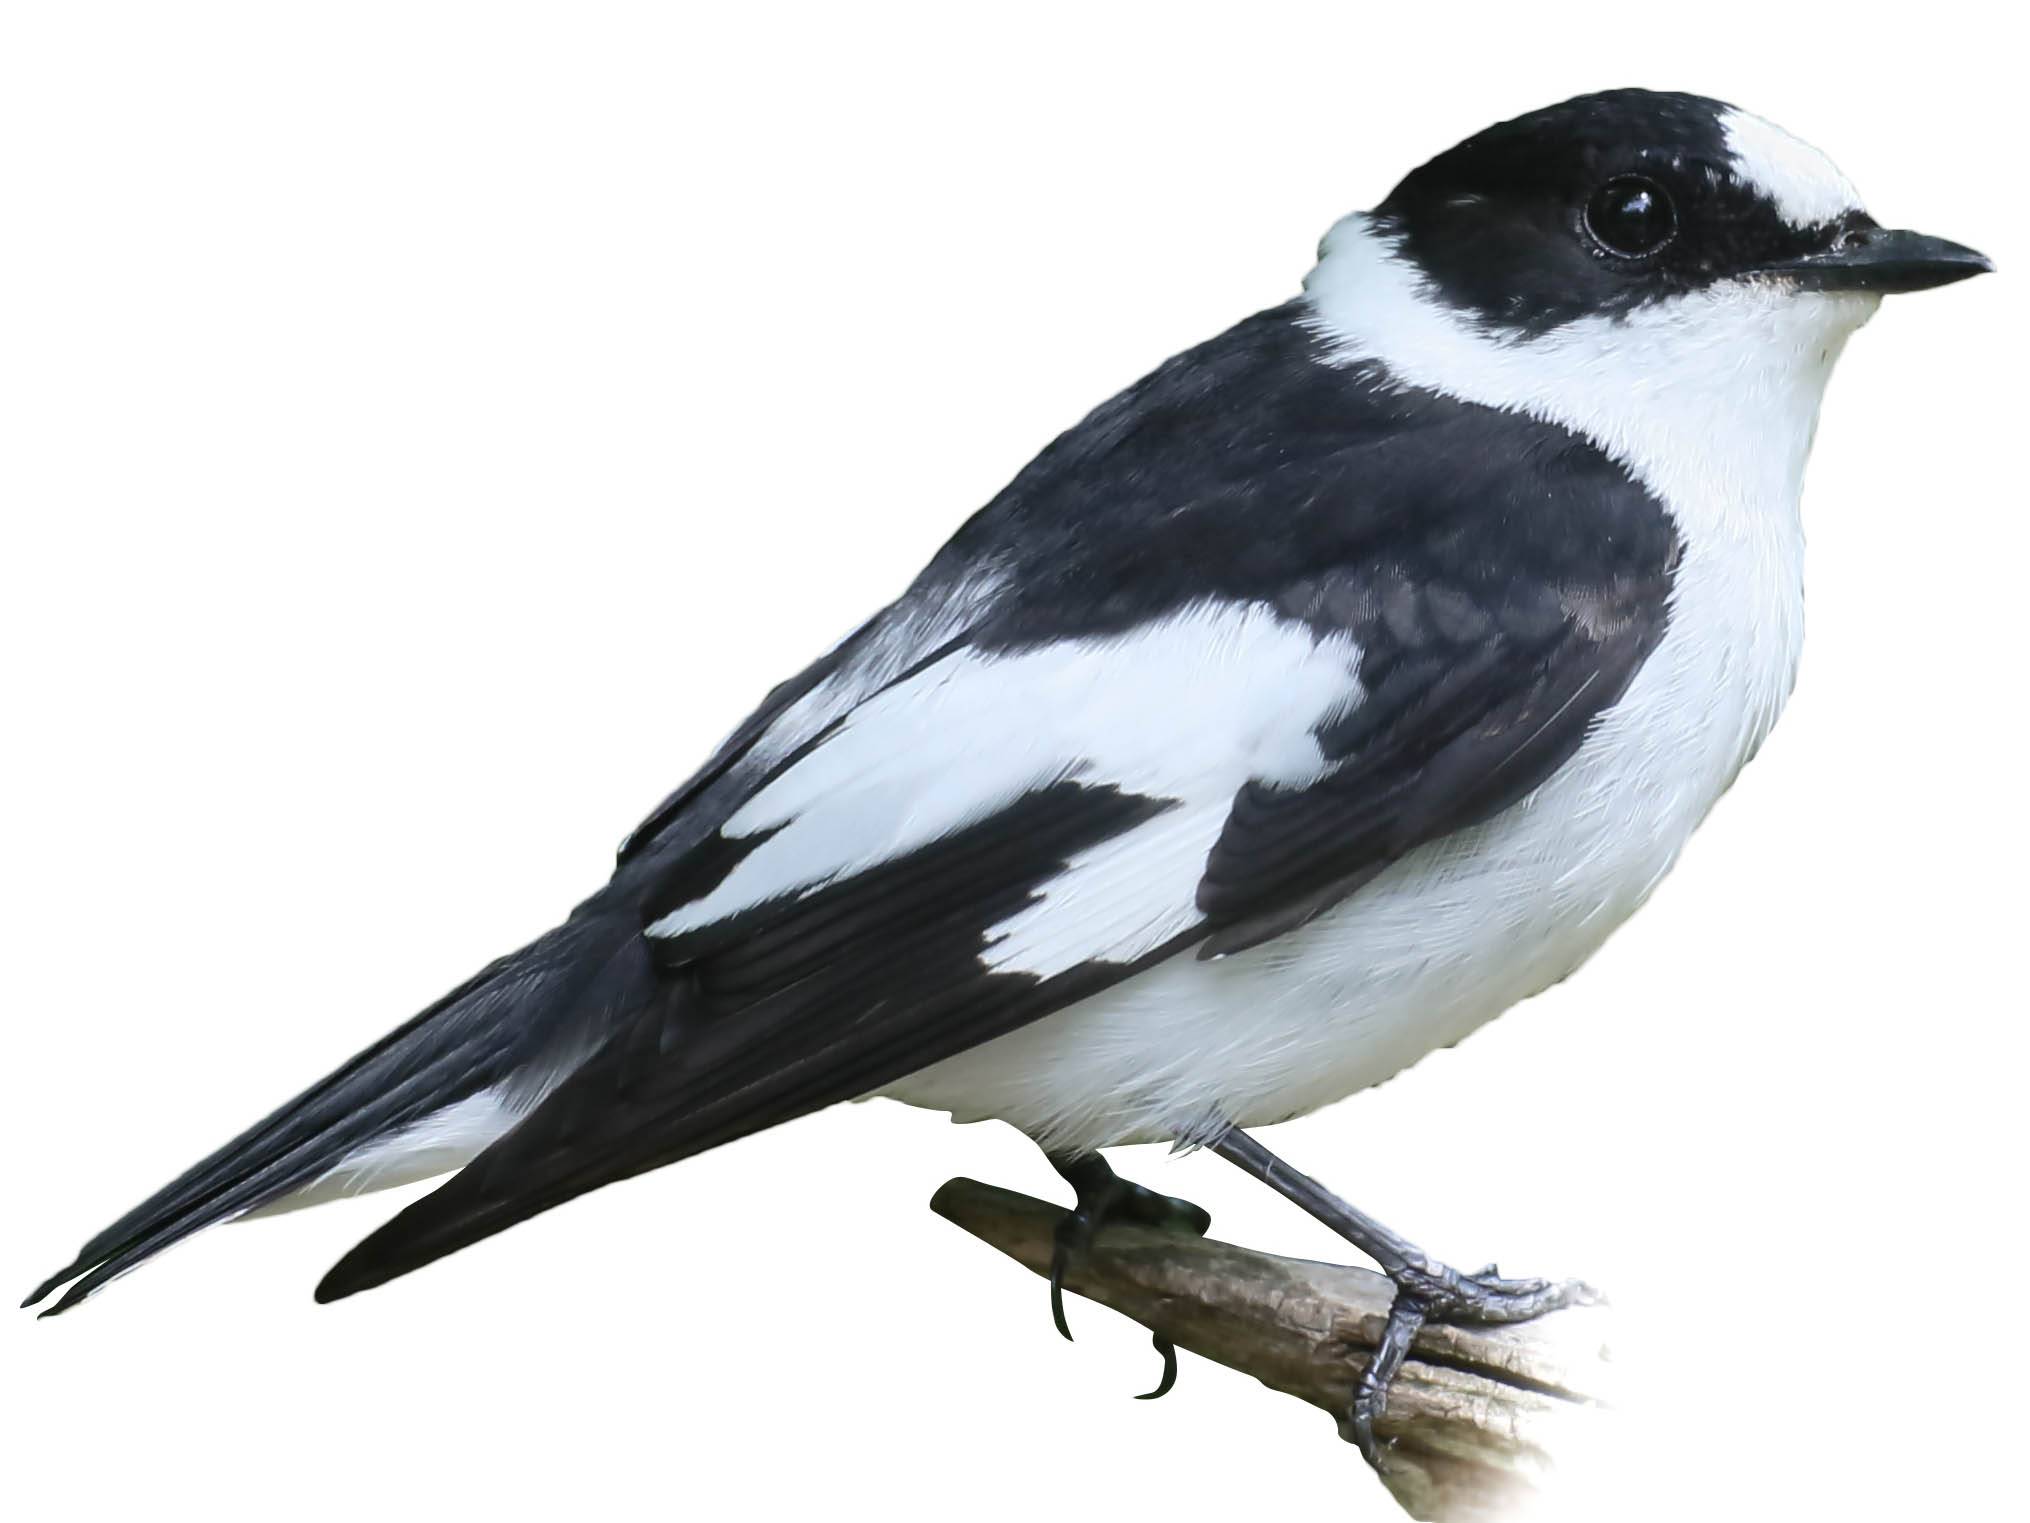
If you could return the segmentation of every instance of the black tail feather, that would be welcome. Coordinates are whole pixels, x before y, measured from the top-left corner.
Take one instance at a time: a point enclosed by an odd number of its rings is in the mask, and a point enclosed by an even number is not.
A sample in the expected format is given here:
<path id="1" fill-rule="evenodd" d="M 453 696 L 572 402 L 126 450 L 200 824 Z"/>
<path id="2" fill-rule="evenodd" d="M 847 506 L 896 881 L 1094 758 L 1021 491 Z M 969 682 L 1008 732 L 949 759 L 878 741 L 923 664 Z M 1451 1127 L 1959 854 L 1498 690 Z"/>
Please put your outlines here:
<path id="1" fill-rule="evenodd" d="M 113 1279 L 198 1230 L 266 1205 L 316 1180 L 359 1146 L 408 1126 L 437 1110 L 596 1043 L 599 1034 L 586 1032 L 582 1043 L 565 1029 L 577 1003 L 570 992 L 605 961 L 612 931 L 587 907 L 565 925 L 495 963 L 171 1182 L 86 1243 L 73 1261 L 41 1283 L 21 1305 L 34 1306 L 67 1282 L 76 1282 L 40 1315 L 54 1316 L 70 1309 Z"/>
<path id="2" fill-rule="evenodd" d="M 577 995 L 592 1023 L 610 1039 L 573 1071 L 530 1117 L 535 1133 L 524 1138 L 522 1126 L 497 1141 L 457 1175 L 383 1224 L 334 1265 L 315 1290 L 318 1302 L 334 1301 L 377 1286 L 573 1198 L 589 1187 L 582 1179 L 551 1180 L 526 1173 L 534 1161 L 548 1159 L 556 1147 L 560 1114 L 568 1135 L 579 1139 L 604 1125 L 627 1085 L 630 1075 L 655 1070 L 682 1018 L 682 1001 L 656 978 L 645 944 L 636 937 L 620 946 Z M 501 1199 L 503 1180 L 515 1181 L 511 1200 Z M 645 1162 L 629 1173 L 654 1166 Z"/>

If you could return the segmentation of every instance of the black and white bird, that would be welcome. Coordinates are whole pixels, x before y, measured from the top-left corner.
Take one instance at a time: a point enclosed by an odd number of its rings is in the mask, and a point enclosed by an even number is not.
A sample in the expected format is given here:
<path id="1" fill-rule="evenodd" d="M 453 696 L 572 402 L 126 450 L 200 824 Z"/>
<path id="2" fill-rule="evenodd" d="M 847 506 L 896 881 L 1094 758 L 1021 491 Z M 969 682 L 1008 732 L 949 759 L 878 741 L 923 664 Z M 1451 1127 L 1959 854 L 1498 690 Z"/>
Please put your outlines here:
<path id="1" fill-rule="evenodd" d="M 321 1282 L 320 1301 L 374 1287 L 579 1195 L 837 1102 L 874 1094 L 1023 1129 L 1078 1188 L 1063 1255 L 1111 1215 L 1204 1229 L 1203 1214 L 1115 1179 L 1098 1149 L 1161 1138 L 1212 1148 L 1292 1197 L 1375 1258 L 1398 1286 L 1397 1313 L 1352 1414 L 1367 1448 L 1388 1381 L 1421 1320 L 1516 1320 L 1583 1295 L 1582 1288 L 1450 1270 L 1280 1162 L 1243 1129 L 1294 1118 L 1380 1081 L 1575 971 L 1645 899 L 1775 723 L 1794 680 L 1802 630 L 1800 486 L 1824 386 L 1845 342 L 1887 294 L 1942 285 L 1991 268 L 1969 248 L 1877 225 L 1827 158 L 1761 118 L 1702 97 L 1626 90 L 1583 97 L 1489 128 L 1409 174 L 1381 204 L 1332 228 L 1301 294 L 1170 360 L 1055 440 L 941 550 L 906 593 L 782 686 L 624 842 L 612 880 L 532 945 L 504 957 L 116 1221 L 29 1298 L 59 1311 L 207 1225 L 461 1169 L 359 1244 Z"/>

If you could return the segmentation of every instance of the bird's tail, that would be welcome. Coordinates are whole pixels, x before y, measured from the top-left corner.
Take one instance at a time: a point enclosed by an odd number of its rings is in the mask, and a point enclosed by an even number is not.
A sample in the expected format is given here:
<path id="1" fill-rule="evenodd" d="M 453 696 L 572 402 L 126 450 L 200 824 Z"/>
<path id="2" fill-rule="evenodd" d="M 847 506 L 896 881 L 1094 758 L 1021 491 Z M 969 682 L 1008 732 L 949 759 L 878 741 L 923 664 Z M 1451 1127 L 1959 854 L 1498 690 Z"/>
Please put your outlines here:
<path id="1" fill-rule="evenodd" d="M 620 1011 L 588 1007 L 587 995 L 611 983 L 601 975 L 629 930 L 593 900 L 563 925 L 490 966 L 177 1178 L 87 1242 L 72 1262 L 41 1284 L 22 1304 L 32 1307 L 70 1280 L 75 1282 L 43 1315 L 65 1312 L 116 1277 L 203 1228 L 251 1213 L 378 1187 L 456 1166 L 502 1131 L 596 1046 Z"/>

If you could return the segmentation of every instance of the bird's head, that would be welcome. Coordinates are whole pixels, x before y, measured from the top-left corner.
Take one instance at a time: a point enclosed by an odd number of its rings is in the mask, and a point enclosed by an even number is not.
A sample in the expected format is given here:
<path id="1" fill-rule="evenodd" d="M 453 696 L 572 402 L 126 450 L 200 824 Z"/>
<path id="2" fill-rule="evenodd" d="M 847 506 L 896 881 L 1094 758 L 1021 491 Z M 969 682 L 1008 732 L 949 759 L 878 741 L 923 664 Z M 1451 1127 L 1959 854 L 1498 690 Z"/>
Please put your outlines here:
<path id="1" fill-rule="evenodd" d="M 1373 214 L 1376 224 L 1396 234 L 1400 250 L 1424 272 L 1434 293 L 1491 327 L 1538 334 L 1583 316 L 1624 314 L 1728 283 L 1752 283 L 1796 293 L 1854 293 L 1868 298 L 1951 283 L 1991 268 L 1985 257 L 1959 245 L 1912 232 L 1884 230 L 1866 213 L 1853 186 L 1825 155 L 1759 117 L 1702 97 L 1624 90 L 1578 98 L 1482 131 L 1408 175 Z"/>
<path id="2" fill-rule="evenodd" d="M 1410 173 L 1375 210 L 1346 218 L 1326 237 L 1307 287 L 1314 325 L 1343 358 L 1377 360 L 1396 380 L 1553 417 L 1603 439 L 1667 429 L 1676 441 L 1626 440 L 1637 457 L 1767 415 L 1798 441 L 1797 469 L 1832 359 L 1885 295 L 1949 284 L 1992 268 L 1980 253 L 1936 237 L 1884 229 L 1866 213 L 1853 186 L 1825 155 L 1763 119 L 1705 97 L 1627 89 L 1580 97 L 1483 130 Z"/>

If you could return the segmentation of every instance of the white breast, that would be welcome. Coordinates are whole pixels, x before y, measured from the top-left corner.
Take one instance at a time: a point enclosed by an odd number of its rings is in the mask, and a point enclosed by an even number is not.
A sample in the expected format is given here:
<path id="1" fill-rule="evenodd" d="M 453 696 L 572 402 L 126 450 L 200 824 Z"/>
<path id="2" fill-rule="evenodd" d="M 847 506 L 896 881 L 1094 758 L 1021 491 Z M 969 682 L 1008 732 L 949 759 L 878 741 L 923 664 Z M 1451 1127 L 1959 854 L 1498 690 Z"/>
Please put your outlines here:
<path id="1" fill-rule="evenodd" d="M 1494 820 L 1419 849 L 1316 923 L 1232 958 L 1206 963 L 1184 955 L 1024 1029 L 911 1076 L 885 1092 L 965 1119 L 1004 1118 L 1051 1146 L 1086 1147 L 1187 1134 L 1219 1115 L 1248 1126 L 1298 1115 L 1379 1081 L 1574 971 L 1647 896 L 1772 726 L 1792 686 L 1802 637 L 1801 477 L 1826 378 L 1846 338 L 1873 311 L 1873 298 L 1808 295 L 1739 282 L 1622 319 L 1574 322 L 1536 341 L 1496 340 L 1422 295 L 1415 274 L 1359 218 L 1337 228 L 1309 288 L 1318 328 L 1346 361 L 1378 357 L 1400 381 L 1562 424 L 1598 442 L 1659 496 L 1676 520 L 1683 546 L 1665 639 L 1570 763 L 1527 799 Z"/>

